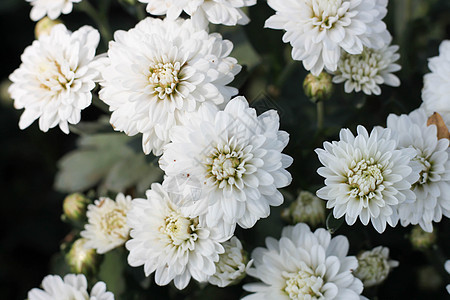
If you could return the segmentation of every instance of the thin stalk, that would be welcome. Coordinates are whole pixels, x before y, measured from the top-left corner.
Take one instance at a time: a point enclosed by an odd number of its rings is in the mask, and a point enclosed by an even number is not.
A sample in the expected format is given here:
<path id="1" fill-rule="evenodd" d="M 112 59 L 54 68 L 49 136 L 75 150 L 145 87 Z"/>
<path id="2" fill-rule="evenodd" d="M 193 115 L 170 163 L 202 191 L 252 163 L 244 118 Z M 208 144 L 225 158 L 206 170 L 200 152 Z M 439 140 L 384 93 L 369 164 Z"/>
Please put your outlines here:
<path id="1" fill-rule="evenodd" d="M 317 131 L 319 132 L 323 129 L 324 117 L 324 102 L 322 101 L 318 101 L 316 105 L 317 111 Z"/>

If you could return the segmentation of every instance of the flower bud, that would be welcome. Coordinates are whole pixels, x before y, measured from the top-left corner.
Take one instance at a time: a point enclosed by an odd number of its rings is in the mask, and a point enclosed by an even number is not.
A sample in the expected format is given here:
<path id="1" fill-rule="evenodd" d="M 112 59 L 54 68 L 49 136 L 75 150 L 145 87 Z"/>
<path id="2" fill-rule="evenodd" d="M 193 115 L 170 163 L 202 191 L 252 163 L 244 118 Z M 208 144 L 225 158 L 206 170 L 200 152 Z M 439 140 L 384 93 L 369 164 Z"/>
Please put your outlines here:
<path id="1" fill-rule="evenodd" d="M 54 26 L 63 22 L 57 19 L 53 20 L 47 17 L 45 17 L 38 21 L 35 27 L 35 38 L 38 39 L 43 35 L 47 35 L 50 34 L 51 31 Z"/>
<path id="2" fill-rule="evenodd" d="M 69 194 L 64 200 L 63 205 L 63 210 L 64 214 L 63 217 L 68 219 L 72 221 L 79 221 L 84 219 L 86 215 L 87 205 L 91 202 L 85 196 L 79 193 Z"/>
<path id="3" fill-rule="evenodd" d="M 325 219 L 325 201 L 320 199 L 310 192 L 306 191 L 301 191 L 296 200 L 287 208 L 282 211 L 282 218 L 287 222 L 291 224 L 303 223 L 307 223 L 313 227 L 317 227 L 320 224 L 324 223 Z"/>
<path id="4" fill-rule="evenodd" d="M 86 239 L 82 238 L 78 238 L 73 244 L 66 256 L 66 261 L 69 266 L 72 273 L 82 273 L 86 275 L 95 273 L 97 269 L 99 261 L 99 256 L 93 248 L 85 248 Z"/>
<path id="5" fill-rule="evenodd" d="M 418 250 L 424 250 L 429 248 L 436 243 L 437 236 L 436 235 L 436 229 L 431 232 L 425 232 L 419 225 L 415 225 L 411 231 L 410 236 L 410 241 L 414 248 Z"/>
<path id="6" fill-rule="evenodd" d="M 320 101 L 324 101 L 330 98 L 333 91 L 332 77 L 326 72 L 323 72 L 318 75 L 320 76 L 315 76 L 310 73 L 307 75 L 303 83 L 304 91 L 306 95 L 312 102 L 316 103 Z"/>
<path id="7" fill-rule="evenodd" d="M 219 255 L 219 260 L 216 264 L 216 273 L 209 277 L 208 281 L 212 284 L 220 287 L 224 287 L 230 285 L 236 284 L 245 277 L 247 269 L 251 266 L 252 261 L 248 262 L 248 258 L 246 252 L 243 250 L 242 245 L 238 238 L 234 236 L 229 240 L 221 244 L 226 249 L 224 253 Z"/>
<path id="8" fill-rule="evenodd" d="M 369 251 L 365 251 L 361 253 L 357 256 L 358 262 L 358 268 L 354 271 L 354 275 L 358 278 L 363 282 L 364 287 L 370 287 L 381 284 L 387 277 L 392 268 L 396 267 L 399 265 L 398 261 L 393 260 L 389 260 L 389 249 L 386 247 L 379 246 Z"/>

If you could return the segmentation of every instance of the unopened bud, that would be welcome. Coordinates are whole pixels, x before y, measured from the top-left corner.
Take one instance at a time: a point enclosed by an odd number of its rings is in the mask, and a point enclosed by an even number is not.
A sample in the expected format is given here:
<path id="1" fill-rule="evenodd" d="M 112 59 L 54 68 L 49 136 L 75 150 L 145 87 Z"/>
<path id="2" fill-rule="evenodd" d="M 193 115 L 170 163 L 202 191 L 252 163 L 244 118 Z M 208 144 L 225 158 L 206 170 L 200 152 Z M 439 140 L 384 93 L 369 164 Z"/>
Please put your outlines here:
<path id="1" fill-rule="evenodd" d="M 411 243 L 415 249 L 420 250 L 425 250 L 429 248 L 436 243 L 437 238 L 436 231 L 436 230 L 431 231 L 433 232 L 425 232 L 419 225 L 415 225 L 411 231 L 410 238 Z"/>
<path id="2" fill-rule="evenodd" d="M 55 25 L 60 24 L 63 22 L 58 19 L 52 20 L 50 18 L 46 17 L 45 17 L 38 21 L 35 27 L 35 38 L 38 39 L 43 35 L 49 35 L 52 29 Z"/>
<path id="3" fill-rule="evenodd" d="M 99 261 L 99 256 L 93 248 L 85 248 L 86 239 L 80 238 L 74 242 L 70 250 L 66 256 L 66 261 L 70 268 L 72 273 L 81 273 L 87 275 L 95 273 L 97 269 Z"/>
<path id="4" fill-rule="evenodd" d="M 386 247 L 379 246 L 369 251 L 365 251 L 361 253 L 357 256 L 358 262 L 358 267 L 353 274 L 362 281 L 365 287 L 370 287 L 378 285 L 384 281 L 387 277 L 392 268 L 396 267 L 399 265 L 398 261 L 392 260 L 389 259 L 389 249 Z"/>
<path id="5" fill-rule="evenodd" d="M 315 76 L 310 73 L 307 75 L 303 83 L 304 91 L 306 95 L 312 102 L 316 103 L 320 101 L 324 101 L 330 98 L 333 91 L 332 77 L 326 72 L 323 72 L 318 75 L 320 76 Z"/>
<path id="6" fill-rule="evenodd" d="M 325 221 L 325 201 L 320 199 L 310 192 L 306 191 L 301 191 L 299 195 L 295 201 L 287 208 L 283 210 L 281 215 L 283 219 L 287 222 L 291 224 L 306 223 L 316 228 L 319 224 L 323 224 Z"/>
<path id="7" fill-rule="evenodd" d="M 83 195 L 79 193 L 76 193 L 69 195 L 64 199 L 63 206 L 64 217 L 72 221 L 79 221 L 84 219 L 86 215 L 87 206 L 90 202 L 90 200 Z"/>

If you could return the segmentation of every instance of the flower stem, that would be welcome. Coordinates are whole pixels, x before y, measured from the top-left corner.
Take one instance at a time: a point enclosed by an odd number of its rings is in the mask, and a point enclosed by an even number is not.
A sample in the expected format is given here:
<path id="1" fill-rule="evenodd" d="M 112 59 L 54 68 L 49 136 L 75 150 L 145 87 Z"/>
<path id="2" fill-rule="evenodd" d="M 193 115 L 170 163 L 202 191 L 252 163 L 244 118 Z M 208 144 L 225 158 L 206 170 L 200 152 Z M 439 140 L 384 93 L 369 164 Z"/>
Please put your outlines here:
<path id="1" fill-rule="evenodd" d="M 321 131 L 323 127 L 324 117 L 324 101 L 318 101 L 316 105 L 317 111 L 317 131 L 319 132 Z"/>
<path id="2" fill-rule="evenodd" d="M 112 40 L 112 35 L 111 30 L 109 24 L 107 20 L 107 13 L 109 6 L 109 0 L 103 2 L 101 11 L 97 11 L 95 7 L 87 0 L 85 0 L 81 2 L 76 6 L 80 11 L 82 11 L 87 14 L 90 18 L 94 20 L 105 44 L 107 46 L 109 41 Z"/>

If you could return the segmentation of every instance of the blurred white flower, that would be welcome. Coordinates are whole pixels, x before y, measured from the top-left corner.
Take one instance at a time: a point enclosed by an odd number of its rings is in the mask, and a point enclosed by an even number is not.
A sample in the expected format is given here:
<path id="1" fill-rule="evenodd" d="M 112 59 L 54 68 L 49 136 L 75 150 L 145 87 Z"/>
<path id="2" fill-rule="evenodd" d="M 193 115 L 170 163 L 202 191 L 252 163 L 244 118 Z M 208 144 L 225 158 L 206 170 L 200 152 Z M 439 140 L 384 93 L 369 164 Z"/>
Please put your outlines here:
<path id="1" fill-rule="evenodd" d="M 39 118 L 39 128 L 45 132 L 58 125 L 64 133 L 69 133 L 68 123 L 77 124 L 81 117 L 81 111 L 90 105 L 92 97 L 91 91 L 95 86 L 95 81 L 99 74 L 93 63 L 96 49 L 100 38 L 98 31 L 89 26 L 84 26 L 72 33 L 62 23 L 53 27 L 50 35 L 44 35 L 27 47 L 21 57 L 22 65 L 10 75 L 9 79 L 13 82 L 9 89 L 11 96 L 14 100 L 14 106 L 18 109 L 25 108 L 18 125 L 22 130 Z"/>
<path id="2" fill-rule="evenodd" d="M 116 31 L 115 41 L 111 41 L 108 52 L 107 66 L 102 69 L 103 81 L 101 82 L 102 88 L 99 94 L 101 99 L 110 106 L 112 113 L 110 122 L 116 130 L 123 131 L 130 136 L 143 133 L 142 145 L 146 155 L 152 151 L 156 155 L 161 155 L 163 146 L 169 142 L 169 130 L 174 126 L 180 124 L 181 116 L 184 112 L 195 112 L 202 102 L 218 105 L 226 103 L 238 90 L 227 86 L 241 69 L 236 60 L 228 56 L 233 48 L 231 41 L 223 40 L 219 34 L 208 34 L 207 31 L 195 28 L 190 20 L 164 20 L 147 18 L 128 31 Z"/>
<path id="3" fill-rule="evenodd" d="M 224 248 L 220 243 L 231 237 L 223 235 L 222 231 L 215 228 L 207 227 L 196 218 L 190 218 L 184 215 L 172 201 L 167 193 L 160 184 L 154 183 L 146 193 L 147 199 L 133 199 L 132 207 L 128 215 L 128 223 L 132 229 L 130 234 L 131 238 L 126 244 L 126 248 L 130 251 L 127 262 L 134 267 L 144 265 L 144 271 L 147 276 L 155 272 L 155 282 L 159 285 L 166 285 L 173 280 L 175 285 L 179 289 L 184 289 L 192 277 L 198 281 L 205 281 L 216 272 L 215 263 L 219 261 L 219 254 L 224 253 Z"/>
<path id="4" fill-rule="evenodd" d="M 201 27 L 206 27 L 209 21 L 211 23 L 232 26 L 237 24 L 244 25 L 250 22 L 248 18 L 240 8 L 250 6 L 256 4 L 256 0 L 138 0 L 143 3 L 148 3 L 147 8 L 147 12 L 154 15 L 167 15 L 167 18 L 174 20 L 180 16 L 183 11 L 192 17 L 192 19 L 195 24 Z"/>
<path id="5" fill-rule="evenodd" d="M 450 170 L 449 147 L 449 140 L 445 138 L 437 139 L 437 129 L 435 125 L 427 126 L 427 116 L 425 110 L 418 109 L 407 115 L 398 116 L 391 113 L 387 119 L 387 127 L 396 133 L 399 148 L 409 148 L 415 150 L 415 156 L 412 161 L 419 166 L 420 174 L 420 178 L 412 184 L 412 189 L 416 196 L 416 200 L 411 203 L 405 203 L 399 204 L 398 210 L 401 223 L 404 227 L 410 224 L 419 224 L 424 231 L 431 232 L 433 229 L 432 222 L 440 222 L 443 215 L 450 217 Z"/>
<path id="6" fill-rule="evenodd" d="M 298 196 L 296 200 L 287 208 L 282 211 L 282 217 L 288 222 L 293 224 L 300 223 L 306 223 L 312 227 L 316 227 L 325 221 L 325 202 L 317 197 L 312 193 L 308 191 L 301 191 Z"/>
<path id="7" fill-rule="evenodd" d="M 208 226 L 228 228 L 232 234 L 236 223 L 245 228 L 250 228 L 261 218 L 269 217 L 270 211 L 270 206 L 277 206 L 283 204 L 283 196 L 277 189 L 289 185 L 291 181 L 291 175 L 284 169 L 291 165 L 293 159 L 289 156 L 281 153 L 288 143 L 289 135 L 285 132 L 279 130 L 279 117 L 276 111 L 270 110 L 257 117 L 255 109 L 249 107 L 247 100 L 243 97 L 236 97 L 227 104 L 224 111 L 202 110 L 182 126 L 174 127 L 171 133 L 172 142 L 168 144 L 160 160 L 160 166 L 166 173 L 167 177 L 163 185 L 170 184 L 172 178 L 184 174 L 189 177 L 197 178 L 200 185 L 201 193 L 198 198 L 183 205 L 183 210 L 190 215 L 204 217 Z"/>
<path id="8" fill-rule="evenodd" d="M 266 239 L 266 248 L 256 248 L 253 252 L 254 266 L 248 270 L 248 274 L 263 281 L 262 283 L 251 283 L 243 286 L 244 290 L 255 293 L 241 299 L 245 300 L 275 299 L 279 300 L 300 299 L 320 299 L 325 300 L 332 299 L 359 300 L 364 284 L 351 273 L 359 266 L 356 257 L 347 255 L 349 248 L 349 244 L 346 236 L 339 236 L 332 238 L 330 233 L 324 229 L 320 228 L 313 233 L 306 224 L 299 223 L 295 226 L 284 227 L 280 241 L 270 237 Z"/>
<path id="9" fill-rule="evenodd" d="M 398 261 L 392 260 L 389 259 L 389 248 L 380 246 L 379 246 L 369 251 L 365 251 L 361 253 L 357 256 L 358 262 L 358 268 L 354 271 L 354 275 L 358 278 L 363 282 L 364 287 L 370 287 L 378 285 L 384 281 L 387 277 L 391 270 L 399 265 Z"/>
<path id="10" fill-rule="evenodd" d="M 131 196 L 126 196 L 120 193 L 116 196 L 116 201 L 106 197 L 101 197 L 99 200 L 95 200 L 94 204 L 89 204 L 87 214 L 88 222 L 85 226 L 85 230 L 80 233 L 82 237 L 86 239 L 85 248 L 95 248 L 99 254 L 103 254 L 123 244 L 128 240 L 130 228 L 127 224 L 127 214 L 131 207 Z"/>
<path id="11" fill-rule="evenodd" d="M 338 83 L 345 82 L 344 87 L 346 93 L 357 92 L 363 91 L 367 96 L 372 94 L 381 95 L 381 89 L 379 85 L 384 84 L 395 87 L 400 86 L 400 79 L 392 73 L 400 70 L 401 66 L 395 63 L 401 57 L 397 52 L 399 47 L 395 45 L 392 46 L 386 46 L 380 49 L 373 49 L 365 47 L 362 53 L 354 55 L 347 53 L 343 53 L 339 61 L 337 69 L 334 73 L 333 82 Z"/>
<path id="12" fill-rule="evenodd" d="M 30 17 L 33 21 L 37 21 L 41 19 L 46 15 L 53 20 L 57 18 L 62 14 L 68 14 L 72 11 L 73 7 L 73 3 L 78 3 L 83 0 L 25 0 L 33 6 L 30 13 Z"/>
<path id="13" fill-rule="evenodd" d="M 429 59 L 428 67 L 432 71 L 424 76 L 424 86 L 422 92 L 423 105 L 427 112 L 428 117 L 437 111 L 444 119 L 447 125 L 450 126 L 450 40 L 444 40 L 439 47 L 439 55 Z"/>
<path id="14" fill-rule="evenodd" d="M 397 142 L 392 135 L 390 129 L 375 127 L 370 134 L 363 126 L 358 126 L 356 138 L 348 128 L 340 131 L 340 142 L 324 142 L 324 149 L 316 149 L 319 159 L 324 166 L 319 168 L 317 172 L 325 179 L 325 186 L 317 191 L 317 197 L 327 200 L 327 208 L 333 208 L 333 215 L 337 218 L 345 217 L 347 224 L 353 225 L 358 217 L 365 226 L 370 220 L 375 229 L 380 233 L 384 231 L 387 223 L 394 228 L 398 221 L 397 205 L 406 201 L 411 202 L 415 200 L 415 195 L 410 189 L 412 184 L 419 179 L 418 169 L 416 173 L 410 165 L 410 161 L 415 155 L 414 149 L 397 149 Z"/>
<path id="15" fill-rule="evenodd" d="M 318 76 L 324 67 L 329 71 L 336 71 L 341 52 L 346 52 L 350 54 L 359 54 L 363 52 L 363 46 L 378 49 L 389 44 L 391 36 L 382 20 L 387 13 L 387 0 L 304 0 L 290 1 L 268 0 L 268 5 L 276 11 L 275 15 L 270 17 L 265 23 L 265 27 L 285 30 L 286 32 L 283 37 L 283 42 L 289 42 L 293 48 L 292 53 L 293 59 L 302 61 L 305 69 L 310 71 L 313 75 Z"/>
<path id="16" fill-rule="evenodd" d="M 42 282 L 42 289 L 34 288 L 28 292 L 28 300 L 54 300 L 56 299 L 61 300 L 70 299 L 83 300 L 87 299 L 92 300 L 115 300 L 113 293 L 106 291 L 106 286 L 104 282 L 97 282 L 92 288 L 89 294 L 87 290 L 88 284 L 85 276 L 81 274 L 67 274 L 63 279 L 57 275 L 49 275 L 44 278 Z"/>
<path id="17" fill-rule="evenodd" d="M 446 271 L 450 274 L 450 260 L 448 260 L 446 261 L 444 266 Z M 446 287 L 447 290 L 450 295 L 450 285 L 449 283 Z"/>
<path id="18" fill-rule="evenodd" d="M 245 277 L 247 269 L 251 266 L 252 262 L 248 262 L 247 254 L 243 249 L 242 245 L 238 238 L 237 239 L 234 235 L 231 239 L 221 244 L 224 248 L 225 252 L 219 255 L 219 260 L 216 264 L 216 270 L 215 274 L 208 278 L 209 283 L 221 287 L 225 287 L 229 285 L 238 283 L 241 279 Z"/>

